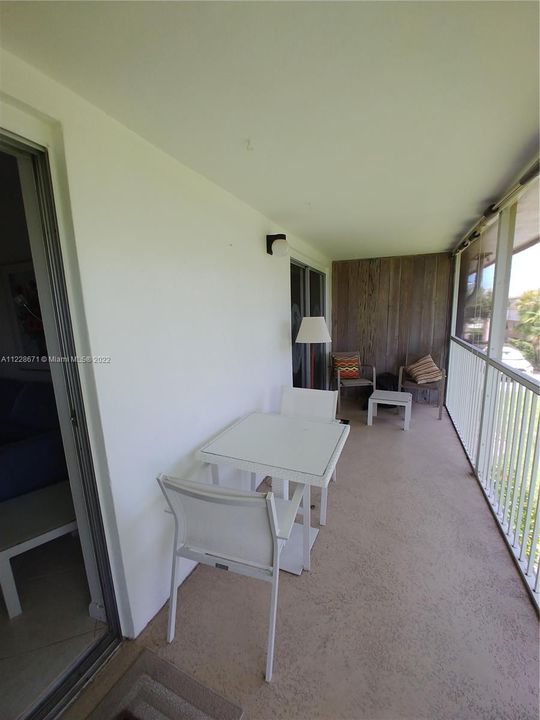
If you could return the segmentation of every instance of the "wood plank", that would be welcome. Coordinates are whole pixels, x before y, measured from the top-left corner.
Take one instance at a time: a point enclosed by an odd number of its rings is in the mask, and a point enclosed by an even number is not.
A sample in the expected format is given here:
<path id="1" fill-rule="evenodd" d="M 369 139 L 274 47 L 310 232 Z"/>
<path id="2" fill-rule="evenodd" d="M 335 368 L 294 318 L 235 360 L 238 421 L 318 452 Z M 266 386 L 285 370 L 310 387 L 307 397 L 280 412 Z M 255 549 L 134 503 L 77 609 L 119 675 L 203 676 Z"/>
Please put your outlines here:
<path id="1" fill-rule="evenodd" d="M 375 338 L 375 352 L 374 363 L 379 374 L 387 371 L 388 360 L 387 355 L 388 310 L 389 304 L 389 294 L 391 262 L 389 258 L 381 258 L 379 265 L 379 278 L 377 298 Z"/>
<path id="2" fill-rule="evenodd" d="M 368 312 L 367 300 L 368 294 L 368 261 L 364 260 L 358 262 L 358 283 L 357 288 L 358 310 L 357 335 L 357 340 L 356 349 L 360 350 L 361 361 L 364 361 L 363 350 L 368 342 L 369 330 L 367 322 Z"/>
<path id="3" fill-rule="evenodd" d="M 411 293 L 409 334 L 408 353 L 408 362 L 414 362 L 418 357 L 422 355 L 421 348 L 422 318 L 424 301 L 424 282 L 426 266 L 425 256 L 414 256 L 413 261 L 413 275 Z"/>
<path id="4" fill-rule="evenodd" d="M 334 317 L 332 338 L 333 340 L 333 349 L 338 352 L 346 348 L 347 319 L 348 311 L 349 287 L 348 264 L 345 262 L 335 262 L 333 265 L 333 317 Z"/>
<path id="5" fill-rule="evenodd" d="M 437 255 L 435 311 L 433 337 L 433 352 L 438 356 L 438 360 L 442 367 L 447 367 L 448 344 L 450 323 L 452 281 L 452 271 L 453 263 L 450 255 Z"/>
<path id="6" fill-rule="evenodd" d="M 430 255 L 425 257 L 421 323 L 420 328 L 420 332 L 419 357 L 433 352 L 433 334 L 435 311 L 435 296 L 437 284 L 436 282 L 437 260 L 437 255 Z"/>
<path id="7" fill-rule="evenodd" d="M 399 366 L 398 352 L 399 334 L 400 323 L 402 319 L 400 303 L 401 263 L 399 258 L 389 258 L 390 265 L 389 272 L 389 289 L 388 312 L 387 335 L 386 360 L 386 371 L 397 374 Z"/>
<path id="8" fill-rule="evenodd" d="M 378 294 L 380 274 L 380 259 L 369 259 L 367 262 L 367 282 L 365 302 L 365 308 L 366 310 L 364 319 L 365 331 L 364 335 L 365 339 L 363 347 L 361 349 L 361 358 L 362 362 L 376 365 L 376 351 L 377 319 Z"/>
<path id="9" fill-rule="evenodd" d="M 360 261 L 351 261 L 348 268 L 349 274 L 348 314 L 347 323 L 346 345 L 345 350 L 358 350 L 358 333 L 359 311 L 359 273 Z"/>
<path id="10" fill-rule="evenodd" d="M 413 256 L 401 257 L 401 272 L 400 295 L 399 299 L 401 316 L 402 320 L 399 327 L 398 348 L 397 357 L 399 366 L 406 363 L 408 357 L 410 340 L 411 310 L 413 275 Z"/>

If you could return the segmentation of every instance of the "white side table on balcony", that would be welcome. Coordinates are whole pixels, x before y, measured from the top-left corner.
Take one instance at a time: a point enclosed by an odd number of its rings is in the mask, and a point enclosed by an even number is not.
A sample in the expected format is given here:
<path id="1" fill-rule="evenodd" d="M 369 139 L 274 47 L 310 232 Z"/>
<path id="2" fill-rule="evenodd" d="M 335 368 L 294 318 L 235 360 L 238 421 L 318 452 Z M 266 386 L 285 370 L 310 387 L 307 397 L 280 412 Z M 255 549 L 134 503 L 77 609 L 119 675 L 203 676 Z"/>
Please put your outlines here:
<path id="1" fill-rule="evenodd" d="M 380 390 L 375 390 L 370 397 L 368 403 L 368 416 L 367 423 L 370 427 L 373 423 L 373 417 L 377 416 L 377 404 L 394 405 L 405 408 L 404 427 L 405 431 L 409 430 L 410 425 L 412 402 L 412 394 L 407 392 L 400 392 Z"/>

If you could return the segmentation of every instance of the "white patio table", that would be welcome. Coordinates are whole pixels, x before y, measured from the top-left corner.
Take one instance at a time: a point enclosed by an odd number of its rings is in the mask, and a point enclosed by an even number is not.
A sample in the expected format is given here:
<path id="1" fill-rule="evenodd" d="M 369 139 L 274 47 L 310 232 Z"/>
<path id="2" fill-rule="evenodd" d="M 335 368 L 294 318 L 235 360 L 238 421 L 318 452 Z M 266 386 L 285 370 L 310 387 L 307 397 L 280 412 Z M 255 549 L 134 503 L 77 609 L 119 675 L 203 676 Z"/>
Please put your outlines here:
<path id="1" fill-rule="evenodd" d="M 280 568 L 299 575 L 303 569 L 310 570 L 310 551 L 319 530 L 311 527 L 310 486 L 327 487 L 351 429 L 345 424 L 321 422 L 278 414 L 252 413 L 230 426 L 198 451 L 198 459 L 211 464 L 213 483 L 219 484 L 218 465 L 228 465 L 255 474 L 260 473 L 284 480 L 304 484 L 303 505 L 303 526 L 296 523 L 281 556 Z"/>

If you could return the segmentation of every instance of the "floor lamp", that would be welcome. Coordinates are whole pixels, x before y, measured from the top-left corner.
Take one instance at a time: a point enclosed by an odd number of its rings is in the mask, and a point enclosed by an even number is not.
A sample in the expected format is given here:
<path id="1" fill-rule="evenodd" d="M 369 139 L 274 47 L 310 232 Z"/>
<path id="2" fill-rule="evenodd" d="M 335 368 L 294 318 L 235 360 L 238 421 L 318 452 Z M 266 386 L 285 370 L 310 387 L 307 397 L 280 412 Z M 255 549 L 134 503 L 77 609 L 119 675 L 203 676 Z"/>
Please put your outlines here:
<path id="1" fill-rule="evenodd" d="M 324 317 L 303 317 L 295 342 L 312 345 L 331 342 L 331 338 Z M 307 371 L 307 387 L 312 389 L 313 383 L 314 357 L 313 347 L 310 347 L 309 360 Z"/>

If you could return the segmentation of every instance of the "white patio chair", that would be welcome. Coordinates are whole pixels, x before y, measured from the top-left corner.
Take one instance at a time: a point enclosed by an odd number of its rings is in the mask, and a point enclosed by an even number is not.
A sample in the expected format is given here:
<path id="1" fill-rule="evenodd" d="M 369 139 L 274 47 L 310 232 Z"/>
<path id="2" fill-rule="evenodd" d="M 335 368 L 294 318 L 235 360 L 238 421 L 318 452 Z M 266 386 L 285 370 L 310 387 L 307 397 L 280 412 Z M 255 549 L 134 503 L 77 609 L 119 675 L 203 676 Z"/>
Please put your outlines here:
<path id="1" fill-rule="evenodd" d="M 339 422 L 336 418 L 336 413 L 338 398 L 338 391 L 328 391 L 288 387 L 284 386 L 282 390 L 281 406 L 280 411 L 282 415 L 293 417 L 303 417 L 307 419 L 325 422 Z M 328 487 L 321 488 L 320 525 L 324 526 L 326 522 L 328 495 Z M 336 482 L 336 472 L 334 471 L 331 479 Z"/>
<path id="2" fill-rule="evenodd" d="M 294 483 L 292 500 L 277 500 L 271 492 L 265 494 L 231 489 L 171 477 L 161 474 L 157 479 L 174 517 L 175 524 L 167 638 L 169 644 L 174 639 L 177 596 L 177 577 L 178 557 L 184 557 L 221 569 L 260 579 L 272 583 L 266 669 L 266 680 L 270 682 L 272 674 L 278 591 L 279 565 L 280 553 L 290 535 L 303 493 L 303 485 Z"/>

